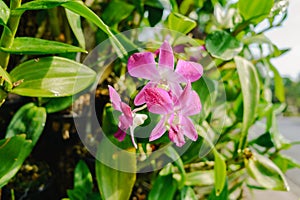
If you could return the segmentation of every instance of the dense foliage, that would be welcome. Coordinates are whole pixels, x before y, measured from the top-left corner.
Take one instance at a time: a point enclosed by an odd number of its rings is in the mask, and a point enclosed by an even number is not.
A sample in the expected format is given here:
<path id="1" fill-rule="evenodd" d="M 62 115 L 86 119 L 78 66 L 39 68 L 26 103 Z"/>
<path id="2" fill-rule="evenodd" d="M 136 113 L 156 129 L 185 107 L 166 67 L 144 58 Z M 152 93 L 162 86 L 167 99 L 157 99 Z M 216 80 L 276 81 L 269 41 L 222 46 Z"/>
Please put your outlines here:
<path id="1" fill-rule="evenodd" d="M 30 102 L 22 106 L 14 115 L 0 141 L 0 188 L 6 185 L 15 175 L 38 142 L 49 114 L 61 111 L 71 106 L 83 93 L 91 94 L 90 102 L 94 103 L 95 90 L 102 95 L 101 104 L 96 117 L 101 125 L 101 130 L 89 127 L 85 130 L 86 136 L 92 146 L 86 145 L 88 149 L 94 152 L 97 159 L 92 173 L 84 162 L 80 161 L 75 169 L 74 188 L 67 191 L 68 199 L 129 199 L 135 185 L 146 183 L 150 185 L 146 195 L 148 199 L 242 199 L 246 190 L 257 189 L 289 190 L 284 174 L 288 170 L 300 165 L 280 152 L 292 146 L 278 131 L 276 118 L 285 108 L 284 81 L 270 60 L 284 54 L 288 49 L 280 49 L 265 36 L 265 32 L 282 24 L 287 15 L 288 0 L 241 0 L 237 1 L 217 0 L 114 0 L 110 1 L 38 0 L 29 1 L 13 0 L 9 2 L 0 0 L 0 11 L 1 38 L 0 45 L 0 97 L 2 108 L 10 94 L 31 97 Z M 127 94 L 126 110 L 134 109 L 134 98 L 140 88 L 140 79 L 129 78 L 125 73 L 130 70 L 129 59 L 137 53 L 151 52 L 157 56 L 155 62 L 163 54 L 156 51 L 166 39 L 173 49 L 177 68 L 180 59 L 194 62 L 203 68 L 203 74 L 183 87 L 200 98 L 202 109 L 199 116 L 193 119 L 196 136 L 184 145 L 173 138 L 169 138 L 180 147 L 171 144 L 167 133 L 158 140 L 149 141 L 150 133 L 145 133 L 146 137 L 136 139 L 135 149 L 128 135 L 114 137 L 120 125 L 113 109 L 125 112 L 113 103 L 121 103 L 120 97 L 113 99 L 114 92 Z M 21 21 L 28 15 L 36 16 L 35 20 L 29 18 L 34 25 L 35 34 L 17 31 L 27 20 Z M 146 102 L 149 109 L 138 110 L 149 119 L 137 124 L 142 127 L 160 120 L 151 115 L 150 103 Z M 266 118 L 264 133 L 253 133 L 251 126 Z M 95 65 L 83 60 L 92 54 L 102 55 Z M 108 96 L 108 84 L 116 89 L 110 89 L 111 106 Z M 98 191 L 94 186 L 92 174 L 96 176 Z M 145 34 L 144 30 L 149 33 L 156 31 L 154 35 Z M 147 172 L 144 177 L 137 173 Z M 83 124 L 94 120 L 88 118 Z M 180 69 L 182 74 L 187 73 L 184 69 Z M 100 43 L 100 48 L 92 51 Z M 86 56 L 87 50 L 93 52 Z M 90 133 L 95 137 L 91 139 Z"/>

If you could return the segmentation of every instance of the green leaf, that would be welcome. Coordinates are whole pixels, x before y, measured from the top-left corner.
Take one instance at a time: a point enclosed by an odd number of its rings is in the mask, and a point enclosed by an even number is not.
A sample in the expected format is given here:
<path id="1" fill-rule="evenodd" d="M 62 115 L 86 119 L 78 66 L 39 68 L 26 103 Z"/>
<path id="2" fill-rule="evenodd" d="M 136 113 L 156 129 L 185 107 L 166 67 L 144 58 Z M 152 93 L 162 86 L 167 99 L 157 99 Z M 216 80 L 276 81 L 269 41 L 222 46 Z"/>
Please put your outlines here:
<path id="1" fill-rule="evenodd" d="M 148 200 L 173 200 L 174 198 L 175 193 L 177 189 L 177 187 L 175 179 L 174 180 L 171 173 L 170 175 L 164 176 L 158 176 L 155 181 L 151 190 L 150 191 L 148 198 Z"/>
<path id="2" fill-rule="evenodd" d="M 174 12 L 178 12 L 179 11 L 177 1 L 175 0 L 170 0 L 170 3 L 172 7 L 172 11 Z"/>
<path id="3" fill-rule="evenodd" d="M 103 20 L 107 25 L 112 26 L 119 23 L 123 20 L 125 19 L 131 14 L 135 7 L 134 6 L 123 1 L 115 0 L 114 1 L 110 1 L 110 2 L 104 11 L 101 17 L 102 17 Z"/>
<path id="4" fill-rule="evenodd" d="M 191 143 L 189 147 L 181 156 L 181 158 L 184 164 L 187 164 L 192 162 L 198 159 L 199 159 L 199 152 L 200 150 L 203 146 L 203 139 L 202 137 L 198 137 L 197 141 Z"/>
<path id="5" fill-rule="evenodd" d="M 180 190 L 184 185 L 186 173 L 184 167 L 183 163 L 179 155 L 176 151 L 172 146 L 169 146 L 166 150 L 165 152 L 167 156 L 171 158 L 173 161 L 174 159 L 174 163 L 178 168 L 178 169 L 181 174 L 181 180 L 178 187 L 179 187 Z"/>
<path id="6" fill-rule="evenodd" d="M 0 188 L 7 184 L 10 179 L 15 175 L 22 165 L 22 164 L 26 158 L 30 153 L 32 148 L 31 142 L 25 139 L 25 135 L 18 135 L 11 138 L 8 138 L 0 140 L 0 161 L 1 165 L 0 170 Z"/>
<path id="7" fill-rule="evenodd" d="M 7 22 L 9 18 L 10 12 L 10 10 L 7 6 L 3 0 L 1 0 L 0 3 L 0 24 L 1 24 L 5 25 Z"/>
<path id="8" fill-rule="evenodd" d="M 96 170 L 96 176 L 100 193 L 104 200 L 115 200 L 117 199 L 128 200 L 129 198 L 136 179 L 136 156 L 134 147 L 128 150 L 123 150 L 114 145 L 105 137 L 101 142 L 98 147 L 97 153 Z M 122 169 L 124 171 L 119 171 Z"/>
<path id="9" fill-rule="evenodd" d="M 216 196 L 220 196 L 224 188 L 226 180 L 226 165 L 224 157 L 220 154 L 214 149 L 213 150 L 215 159 L 214 172 L 215 188 L 215 192 Z"/>
<path id="10" fill-rule="evenodd" d="M 206 171 L 200 171 L 190 172 L 186 174 L 186 176 L 185 185 L 190 186 L 209 186 L 214 184 L 214 171 L 212 170 L 208 170 Z"/>
<path id="11" fill-rule="evenodd" d="M 0 87 L 0 108 L 2 106 L 6 99 L 8 95 L 7 91 L 3 90 L 4 89 Z"/>
<path id="12" fill-rule="evenodd" d="M 255 35 L 250 37 L 246 37 L 242 39 L 242 42 L 245 44 L 249 45 L 254 43 L 261 44 L 272 44 L 272 41 L 267 37 L 263 34 L 258 34 L 260 35 Z"/>
<path id="13" fill-rule="evenodd" d="M 85 49 L 86 46 L 83 31 L 81 26 L 81 22 L 80 15 L 73 12 L 67 9 L 65 9 L 66 15 L 70 26 L 77 40 L 78 40 L 79 46 Z"/>
<path id="14" fill-rule="evenodd" d="M 244 58 L 236 56 L 234 59 L 236 64 L 237 70 L 238 73 L 241 86 L 243 98 L 243 120 L 242 135 L 240 141 L 239 148 L 243 148 L 245 144 L 245 141 L 247 137 L 249 128 L 253 123 L 257 110 L 259 99 L 260 92 L 260 88 L 258 76 L 257 72 L 253 64 Z"/>
<path id="15" fill-rule="evenodd" d="M 272 108 L 265 114 L 267 114 L 266 117 L 267 120 L 266 125 L 266 129 L 270 134 L 272 141 L 276 149 L 281 150 L 279 149 L 284 149 L 290 147 L 291 145 L 280 133 L 278 129 L 278 127 L 276 115 L 274 108 Z"/>
<path id="16" fill-rule="evenodd" d="M 82 188 L 80 189 L 86 192 L 84 193 L 92 193 L 93 185 L 93 181 L 92 176 L 90 172 L 88 167 L 84 161 L 80 160 L 76 166 L 75 168 L 74 183 L 74 188 Z"/>
<path id="17" fill-rule="evenodd" d="M 118 128 L 118 122 L 116 122 L 116 119 L 113 113 L 113 107 L 109 104 L 108 103 L 105 107 L 103 112 L 102 129 L 105 135 L 111 135 L 117 132 Z"/>
<path id="18" fill-rule="evenodd" d="M 238 9 L 241 15 L 243 16 L 244 20 L 248 21 L 248 20 L 254 23 L 258 23 L 268 16 L 273 6 L 274 2 L 274 0 L 239 0 L 238 3 Z"/>
<path id="19" fill-rule="evenodd" d="M 195 21 L 185 16 L 178 13 L 171 13 L 168 17 L 168 27 L 172 30 L 185 34 L 189 33 L 191 30 L 195 28 L 197 24 L 196 23 Z"/>
<path id="20" fill-rule="evenodd" d="M 240 53 L 243 48 L 243 45 L 234 37 L 225 31 L 214 31 L 214 32 L 210 34 L 207 36 L 205 41 L 207 50 L 212 56 L 225 60 L 229 60 L 233 58 L 235 56 Z"/>
<path id="21" fill-rule="evenodd" d="M 250 142 L 252 144 L 254 143 L 258 145 L 263 147 L 270 148 L 274 147 L 273 140 L 272 142 L 271 136 L 269 132 L 266 132 L 264 133 L 255 139 Z"/>
<path id="22" fill-rule="evenodd" d="M 5 71 L 0 65 L 0 79 L 3 79 L 4 80 L 9 84 L 8 87 L 10 90 L 12 87 L 12 81 L 10 75 L 6 72 L 8 71 Z"/>
<path id="23" fill-rule="evenodd" d="M 20 134 L 26 134 L 26 139 L 32 140 L 31 144 L 33 148 L 34 146 L 38 140 L 44 129 L 45 124 L 46 120 L 46 112 L 45 108 L 41 107 L 37 107 L 34 103 L 28 103 L 23 106 L 16 112 L 11 121 L 7 129 L 6 135 L 6 139 L 7 138 L 13 137 Z"/>
<path id="24" fill-rule="evenodd" d="M 180 196 L 181 198 L 179 199 L 184 200 L 197 200 L 197 197 L 194 191 L 191 187 L 186 186 L 181 190 L 180 191 Z"/>
<path id="25" fill-rule="evenodd" d="M 296 168 L 300 168 L 300 164 L 295 160 L 292 158 L 285 155 L 279 154 L 277 154 L 275 158 L 273 160 L 274 163 L 280 168 L 283 173 L 285 173 L 289 170 L 298 167 Z"/>
<path id="26" fill-rule="evenodd" d="M 181 14 L 186 15 L 190 13 L 194 8 L 197 8 L 198 9 L 203 7 L 204 0 L 183 0 L 181 4 L 180 5 L 179 9 Z"/>
<path id="27" fill-rule="evenodd" d="M 70 190 L 71 189 L 67 190 L 67 194 L 69 198 L 68 200 L 83 200 L 87 199 L 86 193 L 84 192 L 80 189 L 74 189 Z"/>
<path id="28" fill-rule="evenodd" d="M 201 117 L 201 121 L 205 120 L 207 118 L 211 111 L 212 107 L 214 104 L 216 100 L 217 96 L 217 82 L 210 79 L 205 76 L 203 76 L 197 81 L 192 83 L 192 86 L 195 91 L 196 91 L 200 98 L 202 103 L 202 110 L 200 115 Z"/>
<path id="29" fill-rule="evenodd" d="M 67 96 L 67 97 L 49 98 L 43 98 L 44 103 L 43 104 L 43 108 L 44 106 L 47 112 L 48 113 L 53 113 L 58 112 L 67 108 L 71 106 L 74 100 L 73 98 L 75 97 L 71 96 Z"/>
<path id="30" fill-rule="evenodd" d="M 10 92 L 17 94 L 25 96 L 40 97 L 56 97 L 69 96 L 77 93 L 85 89 L 93 83 L 97 74 L 92 70 L 86 66 L 77 62 L 65 58 L 57 57 L 45 57 L 36 60 L 32 60 L 25 62 L 18 66 L 13 69 L 10 74 L 14 82 L 18 82 L 18 85 Z"/>
<path id="31" fill-rule="evenodd" d="M 75 13 L 85 18 L 93 23 L 97 26 L 109 36 L 111 37 L 112 43 L 117 51 L 119 56 L 122 57 L 122 55 L 127 55 L 126 51 L 122 45 L 117 39 L 106 24 L 91 10 L 81 1 L 67 0 L 38 0 L 34 1 L 31 1 L 27 3 L 22 4 L 22 6 L 15 10 L 21 12 L 18 14 L 22 14 L 25 10 L 33 10 L 48 9 L 59 6 L 62 6 Z"/>
<path id="32" fill-rule="evenodd" d="M 290 51 L 292 49 L 288 48 L 280 49 L 275 45 L 272 45 L 271 54 L 269 56 L 274 58 L 279 57 L 284 54 Z"/>
<path id="33" fill-rule="evenodd" d="M 277 69 L 270 63 L 270 68 L 273 73 L 274 77 L 275 94 L 275 95 L 280 102 L 285 102 L 285 93 L 283 81 L 281 76 Z"/>
<path id="34" fill-rule="evenodd" d="M 216 194 L 216 188 L 213 189 L 208 199 L 209 200 L 227 200 L 229 195 L 228 186 L 228 181 L 226 180 L 224 188 L 218 197 Z"/>
<path id="35" fill-rule="evenodd" d="M 26 10 L 37 10 L 48 9 L 56 7 L 61 5 L 67 2 L 74 1 L 72 0 L 35 0 L 23 4 L 18 8 L 15 10 L 24 12 Z"/>
<path id="36" fill-rule="evenodd" d="M 60 53 L 81 52 L 86 52 L 84 49 L 67 44 L 59 42 L 46 40 L 37 38 L 23 37 L 18 37 L 16 38 L 15 38 L 13 43 L 11 47 L 9 48 L 0 47 L 0 50 L 6 52 L 13 54 L 56 54 Z"/>
<path id="37" fill-rule="evenodd" d="M 153 27 L 158 23 L 161 21 L 163 14 L 164 7 L 163 6 L 159 0 L 154 0 L 156 1 L 146 1 L 145 4 L 145 10 L 147 10 L 149 14 L 148 19 L 149 22 L 151 27 Z"/>
<path id="38" fill-rule="evenodd" d="M 122 57 L 122 55 L 127 55 L 127 52 L 119 41 L 111 31 L 109 27 L 91 10 L 81 1 L 69 1 L 66 3 L 62 4 L 62 6 L 76 13 L 85 18 L 93 23 L 104 32 L 111 38 L 112 44 L 115 48 L 116 52 L 117 51 L 118 55 Z"/>
<path id="39" fill-rule="evenodd" d="M 246 167 L 248 172 L 250 176 L 254 179 L 262 186 L 268 189 L 277 190 L 288 191 L 288 185 L 286 180 L 283 174 L 279 168 L 269 159 L 261 155 L 254 153 L 253 152 L 253 156 L 247 160 L 245 160 Z"/>

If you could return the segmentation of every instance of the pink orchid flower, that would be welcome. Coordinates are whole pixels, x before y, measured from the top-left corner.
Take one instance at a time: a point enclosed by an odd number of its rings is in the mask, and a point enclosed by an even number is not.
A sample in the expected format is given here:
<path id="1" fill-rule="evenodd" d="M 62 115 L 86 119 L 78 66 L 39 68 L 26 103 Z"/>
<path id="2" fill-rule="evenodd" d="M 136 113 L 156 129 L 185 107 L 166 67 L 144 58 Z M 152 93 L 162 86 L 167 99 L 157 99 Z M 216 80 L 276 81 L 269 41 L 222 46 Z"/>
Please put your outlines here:
<path id="1" fill-rule="evenodd" d="M 197 114 L 201 111 L 201 103 L 199 97 L 196 92 L 191 89 L 190 81 L 186 86 L 177 100 L 173 103 L 173 109 L 170 109 L 169 104 L 171 98 L 166 96 L 166 94 L 158 88 L 150 88 L 145 91 L 145 99 L 152 98 L 152 101 L 147 101 L 147 106 L 150 112 L 164 115 L 156 126 L 152 131 L 149 140 L 151 141 L 155 140 L 161 137 L 165 133 L 168 127 L 169 132 L 169 136 L 170 140 L 180 147 L 185 144 L 185 140 L 184 136 L 186 136 L 193 141 L 197 141 L 198 136 L 192 120 L 188 117 Z M 157 106 L 158 104 L 161 109 L 150 109 L 153 107 Z"/>
<path id="2" fill-rule="evenodd" d="M 127 129 L 129 128 L 132 142 L 135 148 L 137 148 L 137 145 L 134 139 L 134 129 L 138 126 L 144 123 L 144 122 L 147 118 L 147 115 L 143 114 L 137 114 L 136 112 L 140 110 L 139 108 L 132 111 L 129 105 L 121 101 L 121 99 L 119 95 L 114 88 L 109 85 L 108 87 L 109 89 L 109 93 L 113 108 L 118 111 L 122 113 L 119 117 L 119 122 L 118 126 L 119 128 L 117 132 L 113 135 L 120 141 L 123 141 L 125 138 Z"/>
<path id="3" fill-rule="evenodd" d="M 172 49 L 168 43 L 166 40 L 159 49 L 159 55 L 158 66 L 155 61 L 154 54 L 150 52 L 136 53 L 131 56 L 128 61 L 128 71 L 131 76 L 145 79 L 150 80 L 138 94 L 135 99 L 134 102 L 135 105 L 141 105 L 146 103 L 145 96 L 145 91 L 147 88 L 156 87 L 162 88 L 169 92 L 174 93 L 175 96 L 179 96 L 181 89 L 180 83 L 193 82 L 197 80 L 201 77 L 203 73 L 203 69 L 202 65 L 194 62 L 186 61 L 179 59 L 177 63 L 176 69 L 174 71 L 174 57 Z"/>

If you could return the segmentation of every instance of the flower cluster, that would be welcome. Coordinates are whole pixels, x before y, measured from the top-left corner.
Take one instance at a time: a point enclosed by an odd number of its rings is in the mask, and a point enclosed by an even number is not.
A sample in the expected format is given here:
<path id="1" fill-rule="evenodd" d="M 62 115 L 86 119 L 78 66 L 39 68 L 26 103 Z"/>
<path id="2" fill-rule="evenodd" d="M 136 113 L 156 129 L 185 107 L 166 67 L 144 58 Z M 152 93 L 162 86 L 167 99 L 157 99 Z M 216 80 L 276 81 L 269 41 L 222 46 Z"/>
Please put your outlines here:
<path id="1" fill-rule="evenodd" d="M 120 97 L 113 87 L 109 86 L 109 94 L 114 109 L 122 113 L 119 118 L 119 128 L 115 136 L 120 142 L 125 138 L 127 129 L 130 129 L 131 138 L 134 146 L 137 147 L 134 138 L 134 128 L 144 123 L 148 115 L 136 113 L 147 106 L 148 111 L 152 113 L 161 115 L 161 119 L 152 131 L 149 140 L 151 141 L 159 139 L 167 130 L 170 140 L 180 147 L 185 144 L 185 136 L 194 141 L 199 137 L 192 121 L 189 117 L 200 113 L 201 109 L 201 103 L 198 94 L 192 90 L 191 83 L 199 79 L 203 73 L 203 69 L 201 65 L 197 63 L 179 59 L 174 70 L 174 55 L 171 47 L 166 40 L 157 52 L 158 58 L 158 63 L 155 62 L 155 54 L 150 52 L 136 53 L 131 56 L 128 61 L 128 72 L 131 76 L 145 79 L 149 81 L 136 96 L 134 100 L 135 106 L 143 106 L 132 110 L 126 103 L 122 102 Z"/>

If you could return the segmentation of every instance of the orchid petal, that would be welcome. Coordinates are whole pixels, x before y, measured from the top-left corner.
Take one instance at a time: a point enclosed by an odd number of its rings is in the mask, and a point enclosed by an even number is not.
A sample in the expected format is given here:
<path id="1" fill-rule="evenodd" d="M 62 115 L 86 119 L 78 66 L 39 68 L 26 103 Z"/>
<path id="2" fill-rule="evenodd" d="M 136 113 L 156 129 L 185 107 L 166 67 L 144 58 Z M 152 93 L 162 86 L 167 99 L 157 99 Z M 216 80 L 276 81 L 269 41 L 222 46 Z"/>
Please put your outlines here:
<path id="1" fill-rule="evenodd" d="M 167 41 L 164 41 L 164 42 L 160 48 L 159 59 L 159 67 L 166 67 L 172 69 L 174 69 L 174 60 L 173 51 L 171 47 Z"/>
<path id="2" fill-rule="evenodd" d="M 193 82 L 197 80 L 201 77 L 203 73 L 203 69 L 202 65 L 198 63 L 181 60 L 178 60 L 175 72 L 179 73 L 180 74 L 184 77 L 191 82 Z"/>
<path id="3" fill-rule="evenodd" d="M 141 125 L 145 122 L 146 119 L 147 121 L 148 116 L 145 114 L 138 114 L 136 113 L 133 119 L 133 126 L 134 128 Z"/>
<path id="4" fill-rule="evenodd" d="M 158 80 L 163 81 L 171 82 L 176 83 L 186 83 L 187 81 L 185 77 L 180 74 L 176 72 L 175 73 L 173 69 L 172 69 L 162 67 L 158 68 L 159 75 L 160 75 Z"/>
<path id="5" fill-rule="evenodd" d="M 162 137 L 162 136 L 166 131 L 165 123 L 166 117 L 164 116 L 158 123 L 152 131 L 150 137 L 149 136 L 149 141 L 153 141 L 161 137 Z"/>
<path id="6" fill-rule="evenodd" d="M 130 107 L 126 103 L 122 102 L 121 103 L 121 110 L 122 112 L 126 117 L 130 122 L 131 120 L 131 124 L 133 120 L 133 114 Z"/>
<path id="7" fill-rule="evenodd" d="M 189 117 L 182 116 L 180 120 L 181 128 L 183 130 L 183 134 L 193 141 L 196 141 L 198 137 L 198 135 L 194 125 L 191 119 L 187 118 Z"/>
<path id="8" fill-rule="evenodd" d="M 180 84 L 178 83 L 171 83 L 170 85 L 170 89 L 169 94 L 171 97 L 173 101 L 173 102 L 177 102 L 179 98 L 183 91 L 183 90 Z"/>
<path id="9" fill-rule="evenodd" d="M 111 99 L 112 105 L 115 110 L 122 111 L 121 108 L 120 103 L 121 105 L 121 99 L 119 95 L 116 91 L 112 86 L 108 85 L 109 91 L 110 101 Z"/>
<path id="10" fill-rule="evenodd" d="M 129 127 L 133 125 L 133 118 L 131 108 L 126 104 L 122 102 L 121 101 L 121 106 L 122 114 L 119 118 L 119 128 L 124 131 L 126 131 Z"/>
<path id="11" fill-rule="evenodd" d="M 142 53 L 136 53 L 130 56 L 129 60 L 128 58 L 128 63 L 127 68 L 128 66 L 128 72 L 131 76 L 151 80 L 157 77 L 158 76 L 158 72 L 156 66 L 156 65 L 153 54 L 150 52 L 146 52 Z"/>
<path id="12" fill-rule="evenodd" d="M 160 88 L 146 88 L 145 91 L 145 100 L 149 111 L 156 114 L 166 114 L 172 111 L 173 109 L 173 103 L 171 98 L 168 92 Z"/>
<path id="13" fill-rule="evenodd" d="M 182 115 L 186 115 L 188 116 L 198 114 L 201 110 L 201 104 L 200 99 L 197 93 L 191 89 L 191 83 L 189 82 L 186 86 L 179 98 L 177 102 L 175 103 L 176 107 L 179 107 Z"/>
<path id="14" fill-rule="evenodd" d="M 118 130 L 114 135 L 114 137 L 120 141 L 123 141 L 124 140 L 126 136 L 126 132 L 125 132 L 119 128 Z"/>
<path id="15" fill-rule="evenodd" d="M 173 142 L 178 146 L 180 147 L 184 145 L 185 143 L 184 134 L 183 136 L 183 131 L 181 130 L 179 122 L 180 122 L 179 116 L 174 114 L 172 115 L 171 115 L 168 121 L 170 125 L 169 134 L 169 139 Z"/>
<path id="16" fill-rule="evenodd" d="M 139 106 L 145 103 L 146 103 L 145 98 L 145 90 L 148 88 L 157 86 L 156 85 L 156 84 L 152 82 L 150 82 L 146 84 L 136 96 L 134 100 L 134 104 L 137 106 Z"/>
<path id="17" fill-rule="evenodd" d="M 181 132 L 178 128 L 178 124 L 177 126 L 171 125 L 169 132 L 169 139 L 173 142 L 179 147 L 183 146 L 185 143 L 184 135 Z"/>
<path id="18" fill-rule="evenodd" d="M 201 109 L 202 109 L 202 105 L 200 99 L 198 95 L 195 91 L 191 91 L 190 96 L 190 100 L 188 104 L 186 104 L 186 107 L 182 110 L 182 114 L 189 116 L 195 115 L 200 113 Z"/>

